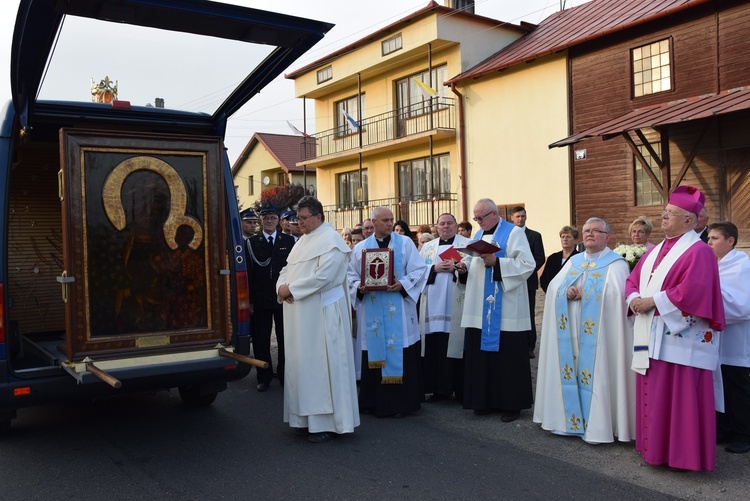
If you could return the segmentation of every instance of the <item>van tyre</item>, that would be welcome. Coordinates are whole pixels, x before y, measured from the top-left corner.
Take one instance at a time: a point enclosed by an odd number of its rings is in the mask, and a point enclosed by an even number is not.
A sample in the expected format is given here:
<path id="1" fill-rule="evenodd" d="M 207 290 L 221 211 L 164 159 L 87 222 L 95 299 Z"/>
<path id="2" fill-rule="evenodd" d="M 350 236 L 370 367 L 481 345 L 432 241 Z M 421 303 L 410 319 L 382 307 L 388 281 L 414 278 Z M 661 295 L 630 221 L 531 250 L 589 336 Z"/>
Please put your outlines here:
<path id="1" fill-rule="evenodd" d="M 9 419 L 7 420 L 0 420 L 0 436 L 3 436 L 9 433 L 11 428 L 11 420 Z"/>
<path id="2" fill-rule="evenodd" d="M 178 388 L 181 399 L 185 405 L 193 407 L 206 407 L 211 405 L 217 398 L 218 392 L 204 392 L 200 385 L 192 385 L 188 386 L 182 386 Z"/>

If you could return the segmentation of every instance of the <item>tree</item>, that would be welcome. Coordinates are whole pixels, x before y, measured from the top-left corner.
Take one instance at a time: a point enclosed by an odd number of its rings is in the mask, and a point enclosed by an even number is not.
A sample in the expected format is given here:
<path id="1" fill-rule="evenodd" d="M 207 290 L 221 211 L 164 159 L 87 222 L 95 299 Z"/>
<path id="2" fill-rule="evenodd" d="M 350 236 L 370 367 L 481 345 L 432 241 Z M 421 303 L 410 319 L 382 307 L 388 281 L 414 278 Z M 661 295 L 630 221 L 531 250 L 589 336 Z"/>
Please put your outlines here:
<path id="1" fill-rule="evenodd" d="M 292 185 L 277 186 L 263 190 L 260 195 L 260 200 L 255 202 L 255 208 L 259 209 L 264 203 L 269 202 L 277 206 L 282 210 L 294 207 L 301 198 L 310 193 L 300 184 L 290 184 Z"/>

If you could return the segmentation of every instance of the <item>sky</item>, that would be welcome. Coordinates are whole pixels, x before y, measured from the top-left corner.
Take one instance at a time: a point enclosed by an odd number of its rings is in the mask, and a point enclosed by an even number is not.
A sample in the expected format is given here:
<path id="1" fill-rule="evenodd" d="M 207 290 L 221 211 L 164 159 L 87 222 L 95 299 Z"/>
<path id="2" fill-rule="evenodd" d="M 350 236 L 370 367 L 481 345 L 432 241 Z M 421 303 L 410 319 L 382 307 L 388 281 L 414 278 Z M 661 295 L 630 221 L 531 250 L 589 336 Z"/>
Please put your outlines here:
<path id="1" fill-rule="evenodd" d="M 320 42 L 288 68 L 284 73 L 299 68 L 365 36 L 427 5 L 428 0 L 224 0 L 224 2 L 328 22 L 336 25 Z M 298 129 L 303 129 L 303 100 L 295 98 L 293 81 L 284 78 L 283 73 L 252 99 L 230 119 L 225 140 L 231 163 L 239 156 L 247 143 L 255 132 L 287 134 L 291 133 L 286 121 L 292 122 Z M 561 0 L 475 0 L 475 14 L 518 25 L 521 21 L 537 24 L 560 8 Z M 10 56 L 12 36 L 19 0 L 0 0 L 0 103 L 10 99 Z M 314 132 L 314 109 L 311 101 L 307 102 L 307 132 Z M 564 4 L 567 9 L 581 4 L 588 0 L 566 0 Z M 102 78 L 106 75 L 85 75 L 82 85 L 89 86 L 89 77 Z M 119 75 L 107 75 L 115 81 Z M 207 79 L 212 75 L 212 71 L 206 71 Z M 126 83 L 119 77 L 120 86 Z M 172 85 L 180 79 L 171 79 Z"/>

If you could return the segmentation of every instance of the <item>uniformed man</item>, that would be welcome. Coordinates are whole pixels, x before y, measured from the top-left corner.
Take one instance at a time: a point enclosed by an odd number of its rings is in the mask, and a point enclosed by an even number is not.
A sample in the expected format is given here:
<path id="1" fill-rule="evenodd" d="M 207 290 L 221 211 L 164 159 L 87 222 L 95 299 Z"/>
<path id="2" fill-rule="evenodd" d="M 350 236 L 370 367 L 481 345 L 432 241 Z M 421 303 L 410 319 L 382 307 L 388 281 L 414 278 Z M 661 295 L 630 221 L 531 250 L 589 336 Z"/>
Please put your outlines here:
<path id="1" fill-rule="evenodd" d="M 253 347 L 255 358 L 269 363 L 269 369 L 257 369 L 257 391 L 263 392 L 267 391 L 273 376 L 273 363 L 271 357 L 271 334 L 274 324 L 278 348 L 277 374 L 282 386 L 284 379 L 284 332 L 282 306 L 276 299 L 276 283 L 281 269 L 286 265 L 288 256 L 295 242 L 293 237 L 277 231 L 279 220 L 279 207 L 266 201 L 260 208 L 262 231 L 246 240 L 250 281 L 250 299 L 252 306 L 252 331 Z"/>
<path id="2" fill-rule="evenodd" d="M 243 239 L 248 240 L 246 239 L 256 234 L 257 229 L 257 224 L 258 220 L 257 216 L 255 212 L 251 207 L 242 211 L 240 215 L 241 219 L 241 227 L 242 231 Z"/>

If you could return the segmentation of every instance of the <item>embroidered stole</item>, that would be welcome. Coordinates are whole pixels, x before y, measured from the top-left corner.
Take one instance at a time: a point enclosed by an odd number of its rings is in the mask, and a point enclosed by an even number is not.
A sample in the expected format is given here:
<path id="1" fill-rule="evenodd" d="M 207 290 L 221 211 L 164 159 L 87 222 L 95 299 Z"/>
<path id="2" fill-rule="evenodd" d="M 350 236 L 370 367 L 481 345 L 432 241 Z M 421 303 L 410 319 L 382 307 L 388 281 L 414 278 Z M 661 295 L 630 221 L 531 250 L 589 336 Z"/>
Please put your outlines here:
<path id="1" fill-rule="evenodd" d="M 381 384 L 402 384 L 403 374 L 403 301 L 400 292 L 374 291 L 366 292 L 365 305 L 366 333 L 369 369 L 381 368 Z M 402 251 L 403 239 L 392 234 L 390 242 L 393 249 L 394 263 L 392 263 L 395 280 L 406 275 Z M 379 245 L 373 234 L 365 240 L 364 247 L 368 249 L 377 249 Z"/>
<path id="2" fill-rule="evenodd" d="M 695 232 L 688 232 L 680 238 L 658 264 L 654 270 L 656 259 L 665 243 L 663 240 L 648 256 L 641 270 L 639 281 L 639 291 L 641 297 L 652 297 L 661 290 L 666 276 L 676 261 L 694 244 L 700 240 Z M 634 338 L 633 357 L 630 369 L 644 376 L 649 366 L 649 347 L 651 343 L 652 326 L 656 309 L 652 308 L 649 312 L 636 315 L 634 323 Z"/>
<path id="3" fill-rule="evenodd" d="M 493 281 L 493 267 L 485 267 L 484 292 L 484 298 L 482 322 L 481 351 L 499 352 L 500 339 L 502 304 L 502 292 L 500 283 Z M 501 218 L 493 237 L 492 242 L 499 246 L 500 250 L 494 254 L 499 258 L 505 258 L 507 243 L 510 233 L 515 226 Z"/>
<path id="4" fill-rule="evenodd" d="M 613 252 L 609 252 L 595 261 L 585 261 L 585 253 L 580 253 L 570 257 L 571 268 L 558 289 L 555 304 L 559 362 L 564 410 L 566 418 L 566 431 L 571 434 L 583 435 L 587 427 L 593 391 L 595 361 L 603 302 L 603 293 L 609 265 L 623 257 Z M 570 331 L 571 326 L 567 290 L 583 276 L 581 300 L 581 313 L 578 337 L 578 358 L 576 371 L 576 360 L 572 344 L 575 338 Z"/>

